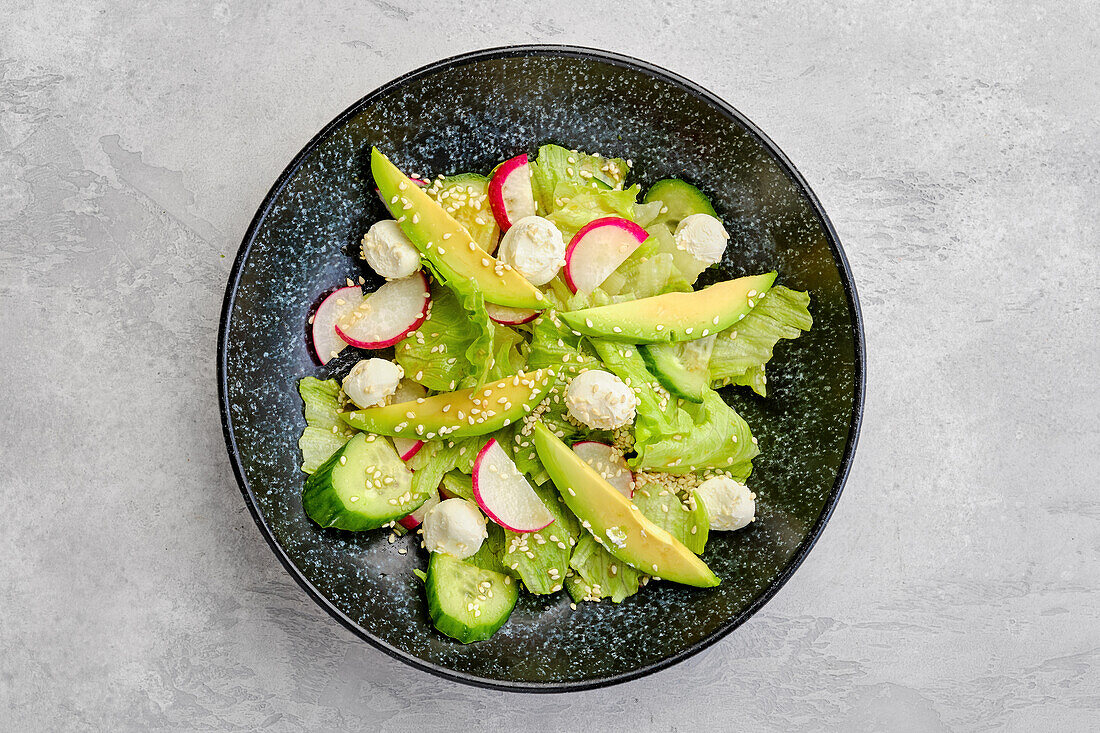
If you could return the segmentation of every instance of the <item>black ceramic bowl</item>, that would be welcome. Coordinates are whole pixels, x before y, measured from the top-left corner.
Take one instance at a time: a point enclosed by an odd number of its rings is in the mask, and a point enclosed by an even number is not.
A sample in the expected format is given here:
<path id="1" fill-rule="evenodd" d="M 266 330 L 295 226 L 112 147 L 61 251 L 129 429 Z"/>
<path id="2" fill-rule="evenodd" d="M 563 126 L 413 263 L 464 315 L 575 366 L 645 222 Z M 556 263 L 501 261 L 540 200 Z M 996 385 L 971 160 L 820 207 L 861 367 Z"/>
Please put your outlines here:
<path id="1" fill-rule="evenodd" d="M 352 631 L 385 652 L 424 670 L 463 682 L 514 690 L 553 691 L 582 689 L 632 679 L 677 662 L 713 643 L 750 617 L 789 579 L 823 529 L 845 482 L 857 437 L 863 394 L 863 339 L 854 285 L 836 235 L 809 187 L 776 146 L 731 106 L 687 80 L 643 62 L 596 50 L 555 46 L 522 46 L 477 52 L 435 63 L 396 80 L 358 101 L 311 140 L 277 180 L 248 229 L 228 282 L 218 346 L 218 376 L 227 447 L 244 496 L 262 532 L 289 571 L 315 600 Z M 372 144 L 389 154 L 403 169 L 434 174 L 488 170 L 497 162 L 548 141 L 634 160 L 634 178 L 645 186 L 663 177 L 681 177 L 695 183 L 708 195 L 733 235 L 720 278 L 777 269 L 780 283 L 812 292 L 813 330 L 794 342 L 782 342 L 768 370 L 768 399 L 728 389 L 726 397 L 751 424 L 762 451 L 748 485 L 759 495 L 757 521 L 743 532 L 713 532 L 704 558 L 724 582 L 716 589 L 698 590 L 661 581 L 621 603 L 582 604 L 574 613 L 564 592 L 548 598 L 524 594 L 507 624 L 488 641 L 464 646 L 433 631 L 420 582 L 411 572 L 427 561 L 410 536 L 390 545 L 385 532 L 345 533 L 317 528 L 303 513 L 297 439 L 304 423 L 295 383 L 304 375 L 337 375 L 355 356 L 317 367 L 307 344 L 306 319 L 319 294 L 351 277 L 370 276 L 349 253 L 371 223 L 385 215 L 375 196 L 367 162 Z"/>

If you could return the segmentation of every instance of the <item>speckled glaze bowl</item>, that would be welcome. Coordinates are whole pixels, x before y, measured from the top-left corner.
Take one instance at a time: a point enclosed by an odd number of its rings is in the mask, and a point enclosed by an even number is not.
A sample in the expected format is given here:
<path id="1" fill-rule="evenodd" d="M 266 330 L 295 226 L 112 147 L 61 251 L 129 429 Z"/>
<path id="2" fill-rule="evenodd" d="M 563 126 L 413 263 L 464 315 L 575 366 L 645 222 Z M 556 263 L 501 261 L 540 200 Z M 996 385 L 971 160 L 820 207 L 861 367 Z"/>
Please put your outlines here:
<path id="1" fill-rule="evenodd" d="M 636 60 L 596 50 L 557 46 L 517 46 L 467 54 L 421 68 L 367 95 L 318 133 L 278 178 L 247 231 L 227 285 L 218 346 L 218 377 L 226 442 L 245 500 L 263 534 L 287 569 L 316 602 L 365 641 L 416 667 L 457 681 L 511 690 L 560 691 L 589 688 L 629 680 L 675 663 L 719 640 L 750 617 L 787 581 L 814 544 L 837 501 L 852 460 L 862 410 L 864 346 L 855 288 L 836 234 L 807 184 L 776 146 L 731 106 L 682 77 Z M 695 183 L 708 195 L 733 236 L 720 272 L 707 272 L 704 281 L 778 269 L 781 284 L 811 291 L 814 328 L 800 339 L 781 343 L 768 369 L 769 398 L 726 389 L 725 396 L 750 423 L 763 449 L 748 484 L 759 496 L 757 521 L 743 532 L 712 532 L 704 559 L 724 581 L 716 589 L 700 590 L 659 581 L 621 603 L 582 604 L 574 613 L 564 592 L 549 597 L 524 594 L 507 624 L 489 641 L 464 646 L 433 631 L 415 568 L 426 567 L 426 558 L 410 536 L 390 545 L 385 532 L 351 533 L 319 529 L 304 515 L 299 497 L 303 482 L 296 441 L 305 423 L 295 385 L 301 377 L 343 375 L 358 356 L 346 355 L 322 368 L 311 359 L 305 322 L 319 295 L 350 278 L 375 278 L 350 255 L 369 225 L 386 214 L 374 195 L 367 157 L 375 144 L 405 170 L 436 174 L 488 170 L 498 162 L 548 141 L 634 160 L 634 178 L 645 186 L 663 177 L 681 177 Z"/>

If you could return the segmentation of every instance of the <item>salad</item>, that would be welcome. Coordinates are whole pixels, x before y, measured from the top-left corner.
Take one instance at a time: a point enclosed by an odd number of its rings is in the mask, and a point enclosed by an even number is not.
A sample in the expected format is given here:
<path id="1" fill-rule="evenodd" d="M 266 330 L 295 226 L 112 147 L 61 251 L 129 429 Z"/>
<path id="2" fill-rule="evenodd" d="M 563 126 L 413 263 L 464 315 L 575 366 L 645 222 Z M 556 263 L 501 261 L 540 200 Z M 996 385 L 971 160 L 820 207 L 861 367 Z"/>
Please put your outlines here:
<path id="1" fill-rule="evenodd" d="M 321 527 L 418 533 L 429 556 L 423 579 L 431 618 L 437 630 L 463 643 L 487 639 L 506 622 L 522 589 L 534 594 L 568 593 L 574 610 L 579 602 L 621 601 L 656 579 L 705 588 L 721 583 L 705 562 L 709 532 L 739 530 L 752 524 L 757 496 L 745 486 L 759 448 L 749 426 L 715 389 L 740 386 L 767 397 L 766 366 L 777 343 L 810 329 L 809 295 L 776 284 L 776 273 L 754 273 L 696 289 L 698 276 L 721 260 L 730 237 L 705 195 L 677 178 L 657 181 L 643 195 L 639 183 L 628 184 L 632 162 L 544 144 L 533 161 L 523 154 L 499 164 L 488 177 L 473 173 L 424 179 L 404 174 L 375 148 L 370 163 L 378 193 L 393 218 L 375 223 L 362 240 L 361 259 L 387 281 L 373 293 L 351 283 L 330 293 L 311 316 L 313 345 L 320 362 L 341 379 L 306 377 L 299 384 L 307 425 L 299 441 L 306 480 L 301 503 L 308 516 Z"/>

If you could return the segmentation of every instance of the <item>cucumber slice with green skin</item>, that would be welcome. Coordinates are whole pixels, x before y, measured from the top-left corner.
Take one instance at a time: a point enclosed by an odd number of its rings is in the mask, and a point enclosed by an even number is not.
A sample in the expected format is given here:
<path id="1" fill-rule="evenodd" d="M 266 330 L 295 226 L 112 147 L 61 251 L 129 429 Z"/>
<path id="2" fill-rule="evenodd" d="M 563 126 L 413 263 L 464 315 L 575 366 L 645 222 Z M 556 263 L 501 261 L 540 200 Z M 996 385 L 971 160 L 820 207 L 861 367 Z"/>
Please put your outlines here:
<path id="1" fill-rule="evenodd" d="M 661 201 L 666 211 L 659 214 L 654 221 L 665 224 L 673 232 L 680 222 L 689 215 L 701 213 L 717 217 L 717 214 L 706 196 L 697 187 L 678 179 L 663 179 L 653 184 L 644 196 L 643 203 Z"/>
<path id="2" fill-rule="evenodd" d="M 479 567 L 442 553 L 433 553 L 429 565 L 426 586 L 429 613 L 435 627 L 442 633 L 463 643 L 468 643 L 488 639 L 507 621 L 518 599 L 518 583 L 507 575 Z"/>
<path id="3" fill-rule="evenodd" d="M 303 508 L 308 516 L 320 526 L 355 531 L 374 529 L 406 516 L 427 500 L 428 496 L 411 494 L 412 474 L 386 438 L 361 432 L 353 437 L 324 463 L 307 479 L 302 496 Z"/>
<path id="4" fill-rule="evenodd" d="M 464 227 L 477 244 L 484 250 L 491 254 L 496 250 L 501 232 L 492 213 L 487 195 L 489 180 L 486 176 L 473 173 L 463 173 L 434 181 L 427 189 L 427 194 L 440 203 L 449 214 Z"/>
<path id="5" fill-rule="evenodd" d="M 639 345 L 638 350 L 649 369 L 669 392 L 690 402 L 701 403 L 710 383 L 709 360 L 717 334 L 712 334 L 702 339 L 671 344 L 659 344 Z"/>

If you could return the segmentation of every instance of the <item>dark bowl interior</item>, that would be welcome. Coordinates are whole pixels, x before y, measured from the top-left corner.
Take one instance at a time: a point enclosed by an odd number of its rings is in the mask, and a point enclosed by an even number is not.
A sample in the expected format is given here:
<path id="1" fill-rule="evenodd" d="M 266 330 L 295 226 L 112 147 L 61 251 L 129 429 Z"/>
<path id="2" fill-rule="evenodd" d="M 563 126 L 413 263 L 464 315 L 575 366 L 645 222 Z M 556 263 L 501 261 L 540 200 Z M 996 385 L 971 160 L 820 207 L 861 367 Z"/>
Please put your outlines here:
<path id="1" fill-rule="evenodd" d="M 774 145 L 731 107 L 682 78 L 638 61 L 585 49 L 557 47 L 514 47 L 460 56 L 414 72 L 365 97 L 316 136 L 276 182 L 246 235 L 228 286 L 219 347 L 219 375 L 228 448 L 245 496 L 261 529 L 291 573 L 323 607 L 363 638 L 403 661 L 456 680 L 512 689 L 556 690 L 584 688 L 629 679 L 673 663 L 710 644 L 745 620 L 783 584 L 813 544 L 837 499 L 852 457 L 862 401 L 862 336 L 854 289 L 835 234 L 806 184 Z M 311 358 L 304 324 L 319 294 L 351 277 L 372 277 L 349 253 L 371 223 L 385 215 L 374 194 L 367 161 L 372 144 L 387 152 L 402 169 L 434 174 L 489 170 L 495 163 L 547 141 L 634 160 L 634 177 L 645 186 L 662 177 L 685 177 L 708 194 L 733 235 L 721 273 L 707 273 L 714 279 L 778 269 L 781 284 L 812 291 L 813 330 L 795 342 L 782 342 L 769 369 L 768 399 L 728 389 L 726 397 L 751 424 L 763 450 L 748 485 L 759 495 L 757 521 L 743 532 L 713 533 L 704 558 L 724 582 L 710 591 L 657 582 L 623 603 L 582 604 L 574 613 L 564 592 L 551 597 L 524 595 L 508 623 L 489 641 L 463 646 L 432 630 L 421 585 L 411 571 L 427 563 L 411 536 L 390 544 L 384 531 L 357 534 L 319 529 L 303 515 L 297 439 L 304 422 L 295 383 L 303 376 L 341 374 L 357 357 L 349 355 L 321 368 Z"/>

